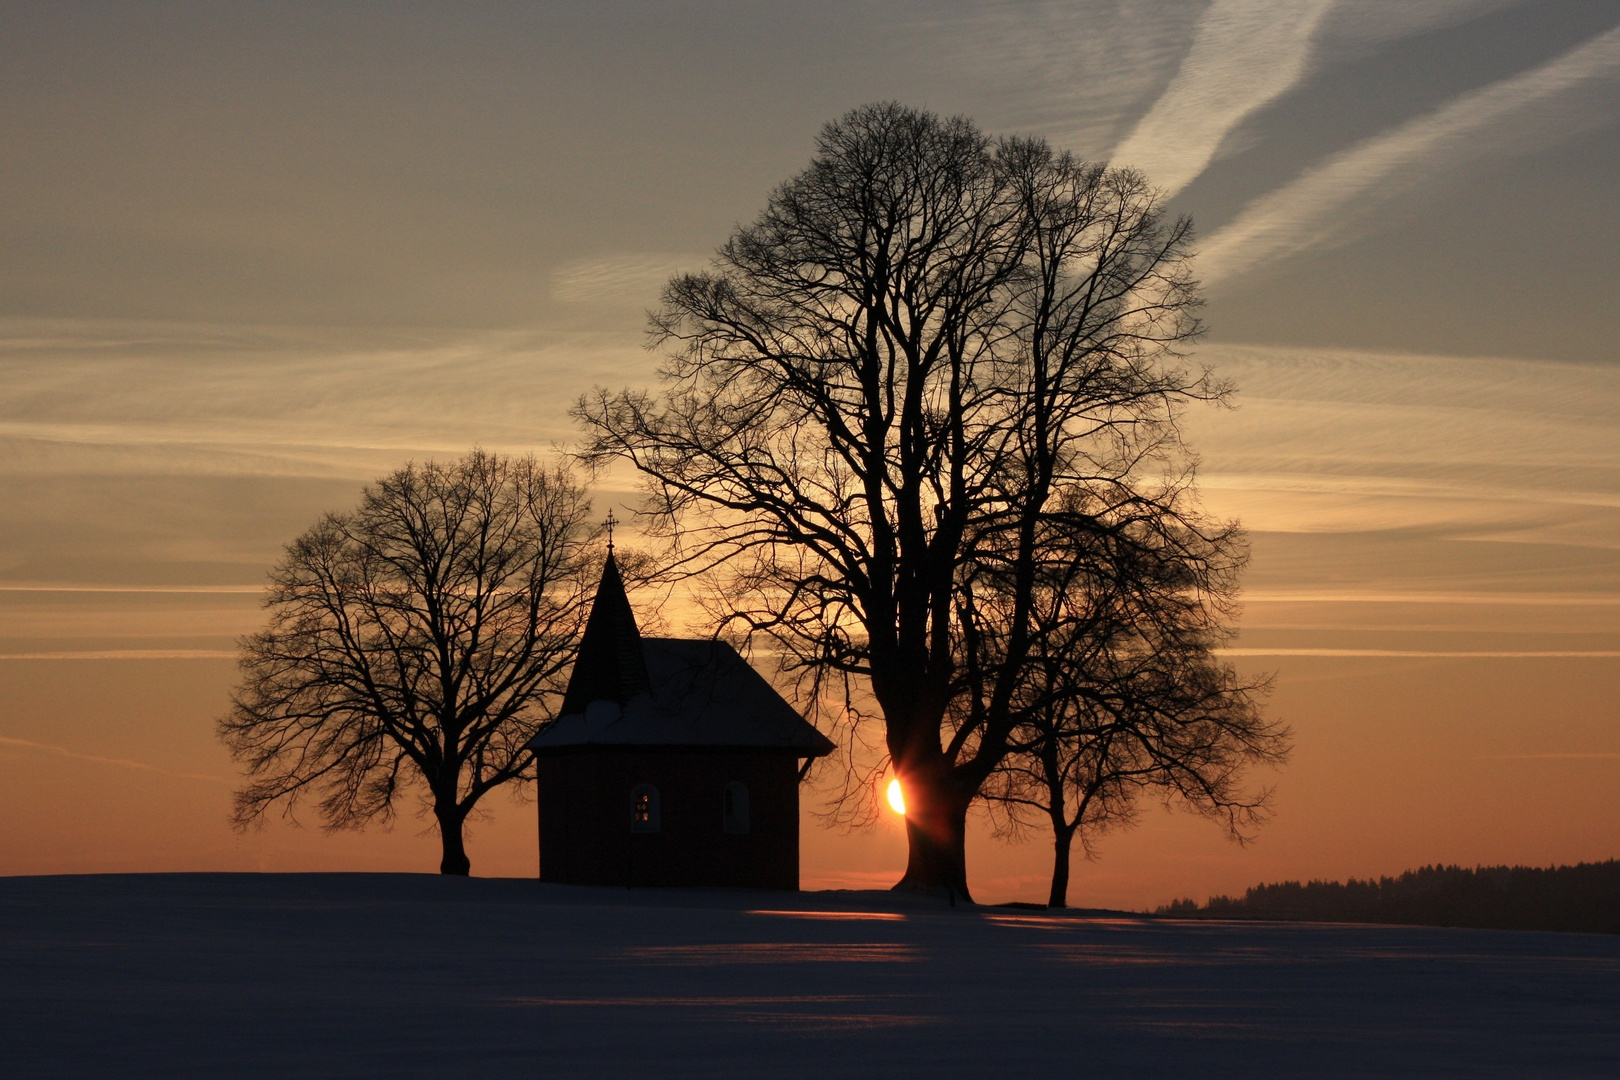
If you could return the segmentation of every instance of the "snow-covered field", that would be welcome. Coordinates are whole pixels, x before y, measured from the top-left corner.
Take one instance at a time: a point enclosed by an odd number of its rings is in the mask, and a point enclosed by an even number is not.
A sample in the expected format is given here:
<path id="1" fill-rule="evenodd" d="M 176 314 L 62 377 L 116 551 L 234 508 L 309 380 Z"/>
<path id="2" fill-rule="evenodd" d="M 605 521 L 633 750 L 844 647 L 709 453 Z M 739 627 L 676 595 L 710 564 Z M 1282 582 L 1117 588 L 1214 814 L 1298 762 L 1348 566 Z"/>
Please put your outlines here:
<path id="1" fill-rule="evenodd" d="M 585 889 L 506 880 L 397 875 L 138 875 L 0 879 L 0 1075 L 7 1077 L 607 1076 L 644 1078 L 737 1076 L 1012 1077 L 1413 1076 L 1620 1077 L 1620 937 L 1307 924 L 1225 923 L 1063 916 L 1009 909 L 970 909 L 881 894 Z"/>

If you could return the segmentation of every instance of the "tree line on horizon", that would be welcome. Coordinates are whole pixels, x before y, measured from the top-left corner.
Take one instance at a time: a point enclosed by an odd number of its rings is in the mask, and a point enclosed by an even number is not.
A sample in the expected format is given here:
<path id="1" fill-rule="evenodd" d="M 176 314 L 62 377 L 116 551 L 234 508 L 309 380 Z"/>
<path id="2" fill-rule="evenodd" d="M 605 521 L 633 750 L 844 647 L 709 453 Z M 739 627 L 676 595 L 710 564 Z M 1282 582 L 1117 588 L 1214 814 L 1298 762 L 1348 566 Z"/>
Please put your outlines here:
<path id="1" fill-rule="evenodd" d="M 1160 907 L 1154 914 L 1182 918 L 1237 919 L 1378 923 L 1488 929 L 1558 931 L 1620 934 L 1620 859 L 1543 868 L 1516 866 L 1466 867 L 1436 864 L 1377 879 L 1287 881 L 1250 887 L 1241 897 L 1211 896 L 1203 906 L 1188 897 Z"/>

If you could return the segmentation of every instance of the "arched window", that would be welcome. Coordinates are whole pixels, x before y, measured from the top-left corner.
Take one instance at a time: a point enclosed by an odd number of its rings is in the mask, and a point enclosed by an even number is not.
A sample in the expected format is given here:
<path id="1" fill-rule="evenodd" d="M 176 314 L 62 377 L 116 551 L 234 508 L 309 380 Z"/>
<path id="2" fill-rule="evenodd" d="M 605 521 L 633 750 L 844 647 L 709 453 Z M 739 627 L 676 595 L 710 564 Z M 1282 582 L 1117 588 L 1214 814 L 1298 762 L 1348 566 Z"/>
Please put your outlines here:
<path id="1" fill-rule="evenodd" d="M 726 784 L 723 795 L 723 829 L 724 833 L 745 834 L 750 831 L 749 795 L 748 787 L 740 781 L 733 781 Z"/>
<path id="2" fill-rule="evenodd" d="M 660 833 L 660 810 L 658 789 L 654 785 L 643 784 L 635 787 L 631 793 L 631 832 L 636 833 Z"/>

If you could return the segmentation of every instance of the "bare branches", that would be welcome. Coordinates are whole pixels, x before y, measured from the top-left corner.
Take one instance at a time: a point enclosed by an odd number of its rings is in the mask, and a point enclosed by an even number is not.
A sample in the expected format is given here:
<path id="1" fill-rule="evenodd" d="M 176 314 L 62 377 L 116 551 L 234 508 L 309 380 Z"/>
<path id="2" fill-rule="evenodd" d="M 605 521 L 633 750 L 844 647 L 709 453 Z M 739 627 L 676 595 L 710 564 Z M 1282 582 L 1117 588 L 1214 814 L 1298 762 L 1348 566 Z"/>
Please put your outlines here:
<path id="1" fill-rule="evenodd" d="M 537 731 L 571 661 L 587 596 L 584 569 L 586 495 L 565 469 L 476 451 L 452 464 L 409 465 L 368 488 L 355 512 L 328 515 L 292 544 L 271 575 L 269 627 L 241 641 L 241 682 L 218 732 L 253 780 L 236 794 L 235 820 L 246 826 L 280 803 L 288 814 L 301 799 L 312 798 L 329 829 L 391 819 L 402 787 L 424 784 L 445 837 L 447 866 L 458 862 L 461 823 L 481 795 L 527 769 L 526 741 Z"/>
<path id="2" fill-rule="evenodd" d="M 576 410 L 589 432 L 586 460 L 628 459 L 647 480 L 645 513 L 678 552 L 673 573 L 717 580 L 734 627 L 775 637 L 788 666 L 819 687 L 826 676 L 861 679 L 880 706 L 885 747 L 907 784 L 914 882 L 960 889 L 961 815 L 1014 744 L 1043 642 L 1038 609 L 1051 536 L 1080 551 L 1142 550 L 1187 568 L 1230 562 L 1224 530 L 1200 519 L 1190 490 L 1191 457 L 1181 445 L 1177 419 L 1188 402 L 1219 400 L 1225 389 L 1179 365 L 1179 351 L 1198 335 L 1198 298 L 1189 267 L 1191 223 L 1165 220 L 1156 193 L 1139 173 L 1080 163 L 1034 139 L 991 140 L 969 123 L 885 104 L 858 109 L 823 129 L 811 167 L 776 189 L 760 217 L 720 248 L 710 272 L 673 279 L 652 322 L 652 342 L 665 350 L 664 397 L 597 392 Z M 987 624 L 974 613 L 980 587 L 1006 603 Z M 1195 573 L 1180 588 L 1203 590 Z"/>
<path id="3" fill-rule="evenodd" d="M 1134 821 L 1139 796 L 1150 791 L 1222 822 L 1231 838 L 1243 843 L 1268 814 L 1269 791 L 1247 789 L 1243 775 L 1251 766 L 1280 764 L 1288 753 L 1288 731 L 1263 715 L 1259 703 L 1270 687 L 1266 679 L 1243 680 L 1213 652 L 1225 640 L 1244 549 L 1236 529 L 1200 526 L 1183 507 L 1171 515 L 1161 506 L 1156 514 L 1130 516 L 1105 533 L 1079 527 L 1107 520 L 1107 516 L 1068 515 L 1057 519 L 1039 545 L 1031 643 L 1017 696 L 1018 724 L 1009 739 L 1011 749 L 982 789 L 1001 828 L 1010 831 L 1039 823 L 1051 828 L 1055 843 L 1051 905 L 1066 904 L 1069 857 L 1075 837 L 1089 855 L 1094 837 Z M 979 589 L 975 624 L 984 628 L 967 647 L 996 659 L 1010 602 L 1006 570 L 987 574 Z M 970 681 L 968 694 L 984 692 Z"/>

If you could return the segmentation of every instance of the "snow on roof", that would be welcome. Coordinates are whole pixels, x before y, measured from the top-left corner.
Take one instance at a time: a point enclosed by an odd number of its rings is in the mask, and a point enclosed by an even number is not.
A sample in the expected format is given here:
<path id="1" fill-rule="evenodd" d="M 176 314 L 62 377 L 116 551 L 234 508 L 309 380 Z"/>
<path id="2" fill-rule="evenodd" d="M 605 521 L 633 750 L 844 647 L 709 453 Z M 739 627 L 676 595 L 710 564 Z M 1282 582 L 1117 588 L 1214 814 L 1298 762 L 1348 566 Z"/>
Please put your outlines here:
<path id="1" fill-rule="evenodd" d="M 801 717 L 728 643 L 704 639 L 639 638 L 650 687 L 621 701 L 599 696 L 579 711 L 563 714 L 527 744 L 538 754 L 588 746 L 692 747 L 777 750 L 805 757 L 818 757 L 831 752 L 834 744 Z"/>
<path id="2" fill-rule="evenodd" d="M 589 746 L 699 747 L 777 750 L 815 758 L 831 752 L 833 744 L 798 714 L 729 644 L 707 639 L 644 638 L 640 634 L 615 560 L 610 550 L 558 718 L 527 744 L 537 754 Z"/>

